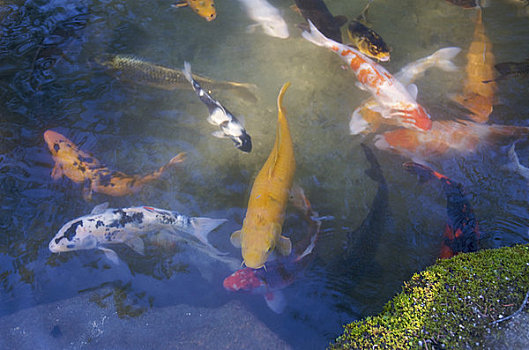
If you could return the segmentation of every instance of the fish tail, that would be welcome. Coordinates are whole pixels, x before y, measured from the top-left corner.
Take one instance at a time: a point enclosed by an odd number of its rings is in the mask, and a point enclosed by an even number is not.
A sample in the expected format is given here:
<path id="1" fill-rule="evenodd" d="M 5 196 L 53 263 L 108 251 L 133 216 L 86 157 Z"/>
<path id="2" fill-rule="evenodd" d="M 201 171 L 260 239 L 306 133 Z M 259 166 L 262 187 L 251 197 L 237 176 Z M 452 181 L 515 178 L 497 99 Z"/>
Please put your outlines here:
<path id="1" fill-rule="evenodd" d="M 458 47 L 448 47 L 439 50 L 432 54 L 431 58 L 434 62 L 435 66 L 445 71 L 452 72 L 458 70 L 458 67 L 451 61 L 462 49 Z"/>
<path id="2" fill-rule="evenodd" d="M 210 246 L 208 239 L 208 234 L 213 230 L 223 223 L 227 221 L 227 219 L 215 219 L 203 217 L 195 217 L 190 219 L 192 229 L 190 233 L 206 245 Z"/>
<path id="3" fill-rule="evenodd" d="M 174 166 L 185 161 L 186 157 L 186 153 L 185 152 L 181 152 L 174 157 L 166 164 L 157 170 L 150 174 L 144 176 L 140 178 L 136 181 L 136 186 L 141 186 L 149 182 L 157 179 L 161 177 L 165 171 Z"/>
<path id="4" fill-rule="evenodd" d="M 189 82 L 194 85 L 195 84 L 193 84 L 194 80 L 192 76 L 191 65 L 189 62 L 185 61 L 184 64 L 184 68 L 183 73 L 185 77 Z"/>
<path id="5" fill-rule="evenodd" d="M 529 168 L 526 167 L 520 163 L 518 155 L 515 150 L 515 144 L 513 144 L 509 150 L 508 155 L 508 157 L 511 163 L 507 166 L 508 169 L 516 172 L 526 179 L 529 180 Z"/>
<path id="6" fill-rule="evenodd" d="M 501 144 L 499 145 L 509 144 L 514 141 L 522 139 L 526 139 L 529 135 L 529 127 L 520 126 L 500 125 L 490 125 L 490 133 L 488 136 L 487 141 L 488 141 L 494 144 Z"/>
<path id="7" fill-rule="evenodd" d="M 333 40 L 329 39 L 322 34 L 309 19 L 308 21 L 310 29 L 309 33 L 308 31 L 304 31 L 302 34 L 303 38 L 304 38 L 309 41 L 318 46 L 327 46 L 330 41 L 332 41 Z"/>
<path id="8" fill-rule="evenodd" d="M 415 162 L 409 161 L 404 163 L 403 162 L 403 167 L 409 172 L 413 174 L 417 175 L 418 179 L 420 183 L 423 183 L 435 178 L 435 172 L 430 168 L 422 164 L 417 163 Z"/>
<path id="9" fill-rule="evenodd" d="M 362 148 L 367 159 L 370 165 L 370 168 L 365 170 L 366 175 L 367 175 L 373 180 L 380 183 L 385 183 L 385 179 L 379 163 L 373 151 L 368 146 L 363 143 L 361 143 Z"/>

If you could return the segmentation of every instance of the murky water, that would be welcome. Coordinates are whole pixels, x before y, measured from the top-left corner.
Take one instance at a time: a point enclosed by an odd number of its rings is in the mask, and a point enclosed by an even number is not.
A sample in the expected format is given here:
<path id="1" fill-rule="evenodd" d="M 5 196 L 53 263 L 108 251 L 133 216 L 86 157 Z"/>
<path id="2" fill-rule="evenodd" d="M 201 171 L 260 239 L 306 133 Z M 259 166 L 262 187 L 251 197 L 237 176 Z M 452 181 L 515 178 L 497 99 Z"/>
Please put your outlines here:
<path id="1" fill-rule="evenodd" d="M 208 23 L 188 9 L 170 9 L 171 2 L 134 0 L 22 1 L 1 0 L 0 9 L 0 136 L 1 229 L 0 234 L 0 317 L 41 304 L 62 300 L 110 286 L 123 297 L 122 317 L 139 317 L 144 310 L 178 304 L 217 307 L 239 298 L 250 311 L 294 348 L 322 348 L 339 334 L 343 323 L 379 312 L 410 275 L 433 263 L 439 254 L 446 218 L 446 198 L 440 186 L 430 183 L 421 185 L 400 166 L 407 158 L 374 149 L 372 137 L 350 136 L 349 115 L 369 95 L 355 87 L 356 79 L 336 54 L 303 40 L 297 25 L 304 19 L 289 8 L 294 1 L 272 0 L 289 25 L 290 37 L 284 40 L 265 35 L 260 29 L 247 30 L 252 23 L 237 1 L 217 1 L 218 18 Z M 276 97 L 285 81 L 293 83 L 284 100 L 298 162 L 294 181 L 302 186 L 317 213 L 330 219 L 323 221 L 314 259 L 303 275 L 284 291 L 289 305 L 281 315 L 270 312 L 261 296 L 243 296 L 224 291 L 221 281 L 234 270 L 199 254 L 184 244 L 172 245 L 165 242 L 146 242 L 146 255 L 142 257 L 123 245 L 115 249 L 123 263 L 115 267 L 100 251 L 93 250 L 51 255 L 47 244 L 65 222 L 89 213 L 94 206 L 107 200 L 112 208 L 145 205 L 174 210 L 193 216 L 208 216 L 229 219 L 209 236 L 215 247 L 240 260 L 240 251 L 229 244 L 230 234 L 241 227 L 253 179 L 273 147 L 277 114 Z M 481 226 L 481 247 L 496 247 L 529 242 L 528 180 L 505 168 L 508 146 L 492 145 L 467 155 L 452 154 L 427 160 L 432 168 L 463 184 Z M 392 48 L 392 61 L 384 66 L 391 72 L 442 47 L 457 46 L 463 48 L 455 63 L 463 68 L 474 29 L 475 10 L 464 10 L 441 0 L 374 1 L 367 19 Z M 253 150 L 249 155 L 236 150 L 231 141 L 210 136 L 217 129 L 206 122 L 206 108 L 190 90 L 167 91 L 122 81 L 94 62 L 96 58 L 108 53 L 133 55 L 158 64 L 181 69 L 185 60 L 191 62 L 194 72 L 215 79 L 257 84 L 257 102 L 243 99 L 227 90 L 212 93 L 237 116 L 244 116 L 245 125 L 253 140 Z M 180 151 L 189 154 L 185 165 L 133 195 L 115 198 L 95 193 L 91 202 L 83 200 L 82 187 L 65 178 L 55 181 L 50 176 L 54 163 L 42 136 L 47 129 L 57 130 L 112 169 L 131 174 L 145 174 L 159 168 Z M 522 61 L 528 57 L 529 20 L 513 2 L 494 0 L 484 12 L 484 22 L 497 62 Z M 453 117 L 448 95 L 461 92 L 465 74 L 431 70 L 418 81 L 418 101 L 429 110 L 434 120 Z M 489 120 L 498 124 L 529 126 L 528 78 L 510 78 L 498 83 L 498 102 Z M 386 196 L 377 195 L 378 184 L 363 173 L 369 166 L 361 147 L 362 141 L 373 149 L 387 181 Z M 330 12 L 356 18 L 365 1 L 327 0 Z M 303 236 L 303 219 L 290 207 L 283 231 L 294 239 Z M 523 140 L 516 147 L 521 163 L 529 164 L 529 144 Z M 343 249 L 349 235 L 354 243 Z"/>

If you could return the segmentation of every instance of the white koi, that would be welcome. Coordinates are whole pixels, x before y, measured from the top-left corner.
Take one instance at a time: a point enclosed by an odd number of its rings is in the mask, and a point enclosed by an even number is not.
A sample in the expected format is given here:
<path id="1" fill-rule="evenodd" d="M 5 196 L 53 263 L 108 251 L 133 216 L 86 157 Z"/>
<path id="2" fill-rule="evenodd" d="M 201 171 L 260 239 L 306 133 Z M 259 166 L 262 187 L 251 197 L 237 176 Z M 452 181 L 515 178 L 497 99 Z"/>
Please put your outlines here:
<path id="1" fill-rule="evenodd" d="M 101 249 L 111 261 L 118 264 L 119 260 L 117 254 L 111 249 L 104 246 L 105 245 L 124 243 L 140 254 L 144 255 L 144 243 L 141 236 L 160 231 L 167 231 L 188 241 L 198 241 L 216 251 L 214 247 L 210 245 L 207 239 L 208 233 L 227 220 L 201 217 L 190 217 L 171 211 L 146 206 L 114 209 L 108 208 L 108 203 L 104 203 L 95 207 L 90 214 L 70 221 L 63 226 L 49 243 L 49 250 L 54 253 L 91 249 Z M 187 233 L 188 237 L 179 234 L 179 232 Z"/>

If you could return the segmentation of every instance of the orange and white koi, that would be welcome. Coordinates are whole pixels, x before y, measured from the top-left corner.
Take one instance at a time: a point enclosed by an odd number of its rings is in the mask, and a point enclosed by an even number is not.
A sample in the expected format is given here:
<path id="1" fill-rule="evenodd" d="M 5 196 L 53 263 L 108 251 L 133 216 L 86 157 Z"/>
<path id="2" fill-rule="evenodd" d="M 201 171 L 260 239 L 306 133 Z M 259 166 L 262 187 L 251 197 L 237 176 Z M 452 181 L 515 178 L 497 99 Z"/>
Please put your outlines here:
<path id="1" fill-rule="evenodd" d="M 380 149 L 393 152 L 414 159 L 421 160 L 442 155 L 451 151 L 455 151 L 461 154 L 468 154 L 476 151 L 480 145 L 487 144 L 507 144 L 512 142 L 517 139 L 526 138 L 529 136 L 529 127 L 502 125 L 476 123 L 471 121 L 459 121 L 446 120 L 442 121 L 434 121 L 431 130 L 427 132 L 422 132 L 412 129 L 406 129 L 402 128 L 390 131 L 380 135 L 375 136 L 375 146 Z"/>
<path id="2" fill-rule="evenodd" d="M 352 47 L 341 44 L 324 36 L 309 20 L 310 32 L 305 31 L 301 34 L 304 38 L 318 46 L 326 47 L 341 56 L 344 61 L 349 65 L 355 74 L 358 80 L 356 85 L 361 89 L 370 92 L 380 106 L 381 110 L 381 115 L 385 118 L 395 118 L 399 124 L 405 127 L 421 130 L 429 130 L 432 125 L 431 118 L 424 108 L 416 102 L 417 89 L 415 85 L 410 85 L 408 90 L 383 67 Z"/>
<path id="3" fill-rule="evenodd" d="M 213 0 L 179 0 L 172 6 L 177 8 L 189 6 L 193 11 L 203 18 L 205 18 L 208 22 L 214 20 L 216 17 L 216 12 L 215 5 Z"/>
<path id="4" fill-rule="evenodd" d="M 426 57 L 417 60 L 404 66 L 394 77 L 404 85 L 412 84 L 416 79 L 423 75 L 426 70 L 435 67 L 447 72 L 453 72 L 458 69 L 451 60 L 462 50 L 457 47 L 447 47 L 438 50 L 432 54 Z M 364 134 L 375 132 L 382 124 L 399 125 L 398 120 L 383 118 L 379 112 L 380 108 L 375 98 L 371 97 L 361 104 L 352 114 L 349 126 L 351 135 Z"/>
<path id="5" fill-rule="evenodd" d="M 131 176 L 118 171 L 109 170 L 90 154 L 81 150 L 71 141 L 59 133 L 48 129 L 44 134 L 44 138 L 52 155 L 55 164 L 51 176 L 55 181 L 64 175 L 76 183 L 81 183 L 85 184 L 83 191 L 84 196 L 87 200 L 91 199 L 92 193 L 97 192 L 113 196 L 123 196 L 139 192 L 146 184 L 161 177 L 164 172 L 185 160 L 185 153 L 180 153 L 174 157 L 165 165 L 153 173 L 143 176 L 139 176 L 135 175 Z"/>
<path id="6" fill-rule="evenodd" d="M 283 97 L 290 83 L 285 83 L 282 88 L 277 99 L 278 117 L 275 142 L 271 153 L 254 181 L 250 195 L 247 212 L 241 230 L 234 232 L 231 236 L 231 241 L 234 246 L 240 247 L 245 265 L 250 268 L 257 269 L 263 266 L 272 252 L 276 250 L 282 255 L 286 256 L 290 254 L 292 247 L 290 239 L 281 235 L 282 227 L 285 217 L 285 212 L 292 184 L 296 166 L 295 161 L 293 145 L 288 124 L 282 104 Z"/>

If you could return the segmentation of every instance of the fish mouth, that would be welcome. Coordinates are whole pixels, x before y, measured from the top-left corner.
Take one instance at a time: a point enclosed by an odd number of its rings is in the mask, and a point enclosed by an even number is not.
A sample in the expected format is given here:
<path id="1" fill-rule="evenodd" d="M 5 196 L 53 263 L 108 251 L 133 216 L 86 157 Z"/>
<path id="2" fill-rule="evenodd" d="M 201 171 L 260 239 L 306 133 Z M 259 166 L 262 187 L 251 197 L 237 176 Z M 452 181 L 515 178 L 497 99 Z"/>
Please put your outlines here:
<path id="1" fill-rule="evenodd" d="M 251 138 L 249 135 L 245 134 L 238 139 L 238 143 L 237 148 L 242 151 L 245 152 L 249 153 L 252 149 L 252 145 Z"/>

